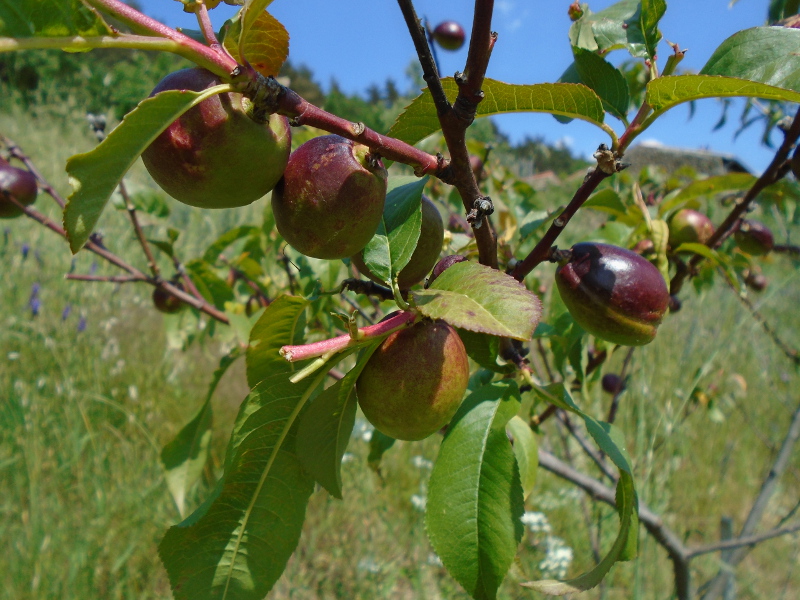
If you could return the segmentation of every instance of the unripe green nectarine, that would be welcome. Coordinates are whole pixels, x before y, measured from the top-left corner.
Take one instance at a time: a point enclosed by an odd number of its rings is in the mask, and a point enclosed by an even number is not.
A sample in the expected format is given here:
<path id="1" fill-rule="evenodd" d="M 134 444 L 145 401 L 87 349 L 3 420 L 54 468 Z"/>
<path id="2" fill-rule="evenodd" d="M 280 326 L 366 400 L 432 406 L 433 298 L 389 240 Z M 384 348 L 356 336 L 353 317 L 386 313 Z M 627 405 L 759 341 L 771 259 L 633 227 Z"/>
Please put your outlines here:
<path id="1" fill-rule="evenodd" d="M 358 401 L 365 416 L 379 431 L 393 438 L 404 440 L 419 440 L 434 434 L 451 420 L 462 401 L 469 379 L 469 365 L 465 348 L 455 329 L 443 321 L 424 320 L 414 325 L 390 334 L 371 356 L 355 384 Z"/>
<path id="2" fill-rule="evenodd" d="M 673 250 L 682 244 L 687 243 L 696 243 L 705 244 L 711 237 L 714 233 L 714 229 L 713 225 L 708 217 L 702 213 L 692 209 L 682 209 L 675 213 L 669 221 L 669 236 L 668 241 L 669 245 Z"/>

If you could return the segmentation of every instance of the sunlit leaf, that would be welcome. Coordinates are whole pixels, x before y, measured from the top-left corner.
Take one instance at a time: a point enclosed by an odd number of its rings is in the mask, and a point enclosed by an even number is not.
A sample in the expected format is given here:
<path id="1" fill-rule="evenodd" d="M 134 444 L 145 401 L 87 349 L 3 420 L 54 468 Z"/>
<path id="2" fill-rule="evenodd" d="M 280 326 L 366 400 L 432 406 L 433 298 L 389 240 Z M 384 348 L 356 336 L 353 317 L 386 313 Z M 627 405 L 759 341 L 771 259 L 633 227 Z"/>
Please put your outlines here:
<path id="1" fill-rule="evenodd" d="M 598 126 L 602 125 L 604 118 L 603 103 L 596 93 L 584 85 L 567 83 L 547 83 L 528 85 L 519 85 L 509 84 L 486 78 L 482 88 L 485 96 L 478 106 L 477 117 L 504 113 L 527 112 L 542 112 L 585 120 Z M 413 145 L 440 129 L 435 107 L 430 94 L 426 88 L 397 118 L 388 135 L 399 139 Z M 442 85 L 450 102 L 454 101 L 459 90 L 453 78 L 442 79 Z"/>
<path id="2" fill-rule="evenodd" d="M 513 449 L 519 470 L 521 483 L 525 500 L 529 497 L 535 486 L 538 470 L 538 441 L 530 426 L 521 418 L 515 415 L 508 423 L 506 427 L 513 440 Z"/>
<path id="3" fill-rule="evenodd" d="M 735 33 L 725 40 L 716 50 L 701 70 L 700 74 L 733 77 L 800 92 L 800 30 L 786 27 L 756 27 Z"/>
<path id="4" fill-rule="evenodd" d="M 660 114 L 684 102 L 708 98 L 731 97 L 748 97 L 791 102 L 800 102 L 800 93 L 791 90 L 776 87 L 743 79 L 711 75 L 679 75 L 657 78 L 648 83 L 646 97 L 647 102 L 654 110 L 656 114 Z"/>
<path id="5" fill-rule="evenodd" d="M 228 446 L 223 476 L 211 497 L 183 522 L 170 528 L 159 546 L 159 553 L 169 576 L 174 597 L 178 600 L 261 600 L 279 578 L 299 539 L 307 502 L 314 488 L 313 481 L 304 470 L 297 456 L 295 439 L 298 419 L 308 398 L 324 379 L 327 369 L 315 376 L 294 385 L 289 378 L 296 368 L 280 356 L 278 348 L 294 340 L 294 326 L 306 304 L 279 297 L 264 313 L 264 320 L 271 325 L 262 327 L 259 348 L 262 355 L 262 365 L 268 374 L 250 393 L 240 408 Z"/>
<path id="6" fill-rule="evenodd" d="M 90 9 L 80 0 L 0 0 L 0 37 L 18 38 L 37 37 L 97 36 L 111 34 L 111 30 L 97 12 Z"/>
<path id="7" fill-rule="evenodd" d="M 242 62 L 246 59 L 257 71 L 266 76 L 277 76 L 288 55 L 289 49 L 289 34 L 283 25 L 265 10 L 257 12 L 252 8 L 241 10 L 234 18 L 227 22 L 224 31 L 223 45 L 237 61 Z M 244 18 L 245 24 L 244 29 L 242 23 Z M 243 28 L 246 33 L 242 36 Z"/>
<path id="8" fill-rule="evenodd" d="M 583 17 L 571 25 L 569 33 L 571 45 L 595 52 L 605 53 L 617 49 L 627 48 L 632 56 L 642 58 L 652 58 L 656 53 L 656 46 L 661 37 L 657 24 L 666 11 L 666 4 L 664 0 L 623 0 L 597 13 L 586 11 Z"/>
<path id="9" fill-rule="evenodd" d="M 500 271 L 472 262 L 460 262 L 446 269 L 427 290 L 413 290 L 411 294 L 417 309 L 424 315 L 434 319 L 444 319 L 453 326 L 476 332 L 512 338 L 526 341 L 530 340 L 541 316 L 541 300 L 514 278 Z"/>
<path id="10" fill-rule="evenodd" d="M 620 530 L 612 547 L 601 561 L 587 573 L 565 581 L 551 580 L 543 580 L 521 584 L 549 595 L 564 595 L 584 591 L 595 587 L 609 571 L 615 562 L 634 559 L 637 550 L 638 526 L 638 501 L 634 487 L 630 460 L 628 456 L 623 437 L 619 430 L 611 424 L 598 421 L 580 410 L 574 402 L 568 389 L 561 383 L 541 387 L 534 386 L 533 391 L 543 400 L 582 417 L 589 433 L 600 448 L 611 460 L 619 470 L 620 476 L 616 491 L 616 499 L 620 522 Z"/>
<path id="11" fill-rule="evenodd" d="M 352 432 L 357 410 L 357 401 L 355 383 L 371 355 L 381 342 L 381 340 L 364 349 L 355 366 L 339 381 L 319 394 L 305 413 L 300 422 L 297 437 L 298 455 L 304 467 L 332 496 L 342 499 L 341 462 Z"/>
<path id="12" fill-rule="evenodd" d="M 419 239 L 422 221 L 421 204 L 422 192 L 428 177 L 420 179 L 415 177 L 391 177 L 388 183 L 386 200 L 382 219 L 375 234 L 363 251 L 364 262 L 371 272 L 387 285 L 391 287 L 392 278 L 407 265 Z"/>
<path id="13" fill-rule="evenodd" d="M 435 550 L 449 572 L 475 600 L 492 600 L 496 598 L 498 588 L 513 561 L 523 533 L 521 517 L 524 512 L 523 494 L 517 462 L 505 430 L 506 425 L 519 409 L 519 392 L 514 381 L 502 381 L 481 387 L 466 398 L 451 422 L 442 444 L 430 479 L 426 515 L 427 533 Z"/>
<path id="14" fill-rule="evenodd" d="M 68 160 L 66 167 L 73 190 L 64 212 L 64 225 L 72 252 L 76 252 L 85 244 L 96 225 L 105 206 L 122 178 L 146 148 L 176 119 L 189 109 L 209 97 L 227 91 L 230 87 L 222 84 L 200 92 L 180 91 L 166 91 L 144 100 L 94 149 L 86 153 L 75 155 Z"/>

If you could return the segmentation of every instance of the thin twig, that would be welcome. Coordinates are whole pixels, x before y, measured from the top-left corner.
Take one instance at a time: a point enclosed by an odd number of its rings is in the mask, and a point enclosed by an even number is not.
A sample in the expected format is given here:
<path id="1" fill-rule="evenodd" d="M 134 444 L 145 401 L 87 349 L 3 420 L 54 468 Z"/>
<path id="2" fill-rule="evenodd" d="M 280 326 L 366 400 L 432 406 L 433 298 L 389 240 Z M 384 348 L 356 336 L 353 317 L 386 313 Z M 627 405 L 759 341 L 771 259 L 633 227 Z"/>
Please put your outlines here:
<path id="1" fill-rule="evenodd" d="M 147 259 L 149 268 L 154 277 L 160 277 L 160 271 L 156 260 L 139 221 L 135 205 L 133 203 L 123 179 L 119 183 L 118 188 L 124 200 L 129 217 L 140 245 Z"/>
<path id="2" fill-rule="evenodd" d="M 790 126 L 784 133 L 784 140 L 776 152 L 771 163 L 745 194 L 736 204 L 732 210 L 706 243 L 709 248 L 716 248 L 734 231 L 739 221 L 749 208 L 759 194 L 770 185 L 776 182 L 785 176 L 788 170 L 787 161 L 789 154 L 800 136 L 800 107 Z M 670 283 L 670 294 L 678 294 L 686 278 L 694 273 L 697 266 L 705 259 L 699 254 L 693 257 L 685 270 L 679 270 L 672 279 Z"/>
<path id="3" fill-rule="evenodd" d="M 135 276 L 104 276 L 84 274 L 69 273 L 65 275 L 65 279 L 78 281 L 97 282 L 126 283 L 148 281 L 147 277 L 143 279 Z"/>
<path id="4" fill-rule="evenodd" d="M 794 523 L 792 525 L 774 528 L 761 533 L 722 541 L 712 544 L 687 549 L 686 557 L 690 559 L 700 555 L 724 550 L 735 549 L 754 546 L 763 541 L 800 531 L 800 523 Z"/>
<path id="5" fill-rule="evenodd" d="M 595 168 L 587 177 L 579 188 L 566 208 L 558 215 L 542 238 L 523 261 L 518 262 L 511 274 L 516 280 L 521 281 L 537 266 L 548 259 L 552 246 L 554 242 L 577 211 L 602 181 L 610 175 L 599 168 Z"/>
<path id="6" fill-rule="evenodd" d="M 615 391 L 609 411 L 607 421 L 609 423 L 613 423 L 616 417 L 620 397 L 624 390 L 624 384 L 629 366 L 635 347 L 631 346 L 626 354 L 621 371 L 619 376 L 621 384 L 619 389 Z"/>

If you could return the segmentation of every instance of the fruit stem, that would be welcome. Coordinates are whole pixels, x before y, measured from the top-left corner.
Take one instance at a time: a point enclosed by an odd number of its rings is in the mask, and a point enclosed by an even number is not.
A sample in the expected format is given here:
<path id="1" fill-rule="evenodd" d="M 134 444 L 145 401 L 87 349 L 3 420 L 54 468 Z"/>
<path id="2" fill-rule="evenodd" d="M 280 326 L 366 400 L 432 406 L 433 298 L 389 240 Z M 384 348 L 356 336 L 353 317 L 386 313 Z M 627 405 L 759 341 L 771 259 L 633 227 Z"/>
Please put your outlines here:
<path id="1" fill-rule="evenodd" d="M 402 311 L 379 323 L 359 329 L 359 339 L 354 339 L 350 333 L 333 338 L 303 345 L 288 345 L 281 348 L 279 352 L 288 362 L 295 362 L 311 358 L 324 357 L 330 357 L 334 354 L 355 346 L 361 346 L 377 338 L 385 336 L 397 330 L 411 325 L 417 318 L 417 313 Z"/>

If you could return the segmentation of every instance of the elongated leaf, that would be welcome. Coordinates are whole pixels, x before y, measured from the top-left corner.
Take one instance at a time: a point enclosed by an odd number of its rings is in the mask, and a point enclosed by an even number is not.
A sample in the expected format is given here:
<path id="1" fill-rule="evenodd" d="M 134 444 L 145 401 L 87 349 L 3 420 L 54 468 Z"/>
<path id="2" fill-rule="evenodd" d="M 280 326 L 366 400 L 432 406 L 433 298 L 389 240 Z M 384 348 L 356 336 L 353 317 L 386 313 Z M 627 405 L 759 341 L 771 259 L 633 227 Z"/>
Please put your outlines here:
<path id="1" fill-rule="evenodd" d="M 661 37 L 657 26 L 666 9 L 665 0 L 623 0 L 597 13 L 585 12 L 584 16 L 572 25 L 569 32 L 571 45 L 594 52 L 605 53 L 616 49 L 627 48 L 632 56 L 642 58 L 652 58 L 656 53 L 656 46 Z"/>
<path id="2" fill-rule="evenodd" d="M 112 31 L 96 12 L 92 11 L 80 0 L 0 0 L 0 37 L 20 38 L 35 37 L 95 36 L 108 34 Z"/>
<path id="3" fill-rule="evenodd" d="M 580 410 L 574 402 L 568 389 L 561 382 L 542 387 L 534 386 L 533 391 L 539 395 L 543 400 L 582 417 L 590 434 L 601 449 L 612 461 L 619 470 L 620 478 L 617 485 L 616 494 L 617 507 L 620 519 L 620 530 L 612 547 L 603 559 L 590 571 L 575 578 L 564 581 L 546 580 L 522 583 L 522 585 L 550 595 L 562 595 L 584 591 L 596 586 L 608 572 L 615 562 L 634 558 L 637 550 L 638 526 L 638 502 L 634 486 L 630 462 L 622 435 L 616 427 L 608 423 L 598 421 Z"/>
<path id="4" fill-rule="evenodd" d="M 526 341 L 530 340 L 541 316 L 541 302 L 538 297 L 509 275 L 479 264 L 465 261 L 451 266 L 440 275 L 427 290 L 412 291 L 411 295 L 419 311 L 424 315 L 434 319 L 444 319 L 453 326 L 476 332 L 512 338 Z"/>
<path id="5" fill-rule="evenodd" d="M 236 347 L 221 359 L 219 366 L 214 373 L 205 401 L 194 417 L 181 430 L 174 439 L 165 445 L 160 456 L 165 472 L 166 481 L 180 514 L 184 516 L 185 496 L 199 479 L 208 459 L 211 437 L 212 413 L 211 399 L 220 380 L 229 367 L 243 353 Z"/>
<path id="6" fill-rule="evenodd" d="M 211 265 L 200 259 L 196 259 L 187 263 L 185 267 L 189 273 L 193 282 L 203 297 L 217 308 L 221 310 L 225 310 L 225 303 L 233 301 L 235 297 L 233 291 L 228 284 L 215 273 Z"/>
<path id="7" fill-rule="evenodd" d="M 394 444 L 396 440 L 388 436 L 377 430 L 373 430 L 370 440 L 370 449 L 367 460 L 369 465 L 374 471 L 379 472 L 380 470 L 380 464 L 383 454 L 389 450 Z"/>
<path id="8" fill-rule="evenodd" d="M 660 215 L 682 205 L 686 202 L 696 197 L 712 195 L 727 191 L 743 191 L 749 189 L 756 182 L 756 177 L 747 173 L 732 173 L 724 175 L 711 177 L 695 181 L 684 187 L 679 193 L 663 203 L 659 208 Z"/>
<path id="9" fill-rule="evenodd" d="M 74 156 L 69 159 L 66 167 L 73 190 L 64 212 L 64 225 L 72 252 L 76 253 L 87 241 L 110 197 L 125 174 L 145 149 L 176 119 L 189 109 L 208 97 L 227 91 L 229 85 L 220 85 L 200 92 L 176 91 L 163 92 L 143 101 L 92 151 Z"/>
<path id="10" fill-rule="evenodd" d="M 477 117 L 503 113 L 526 112 L 543 112 L 587 121 L 601 127 L 604 119 L 604 111 L 602 102 L 595 92 L 583 85 L 567 83 L 520 85 L 509 84 L 485 78 L 482 90 L 485 96 L 478 106 Z M 397 118 L 388 135 L 399 139 L 413 145 L 440 129 L 435 107 L 430 94 L 426 88 Z M 451 78 L 442 79 L 442 84 L 449 101 L 454 102 L 458 91 L 455 81 Z"/>
<path id="11" fill-rule="evenodd" d="M 674 253 L 690 252 L 704 257 L 711 261 L 715 265 L 721 264 L 721 255 L 716 251 L 701 243 L 684 243 L 674 249 Z"/>
<path id="12" fill-rule="evenodd" d="M 175 600 L 261 600 L 279 578 L 299 539 L 308 499 L 313 491 L 313 481 L 303 469 L 296 452 L 297 421 L 308 398 L 326 375 L 326 369 L 313 379 L 294 384 L 288 380 L 296 367 L 279 356 L 278 349 L 294 339 L 293 327 L 305 304 L 289 299 L 277 299 L 264 313 L 272 327 L 263 329 L 260 345 L 266 376 L 252 391 L 240 408 L 228 448 L 223 477 L 212 497 L 182 523 L 169 529 L 159 547 L 159 553 L 167 571 Z"/>
<path id="13" fill-rule="evenodd" d="M 736 33 L 724 41 L 716 50 L 700 72 L 704 75 L 718 75 L 738 78 L 800 92 L 800 30 L 786 27 L 756 27 Z"/>
<path id="14" fill-rule="evenodd" d="M 538 440 L 528 424 L 516 414 L 508 423 L 506 427 L 513 439 L 513 449 L 519 470 L 524 499 L 528 498 L 535 486 L 538 472 Z"/>
<path id="15" fill-rule="evenodd" d="M 383 340 L 379 340 L 364 350 L 355 366 L 343 378 L 317 396 L 300 421 L 297 439 L 298 455 L 304 467 L 332 496 L 342 499 L 341 462 L 349 441 L 355 421 L 357 406 L 355 383 L 369 358 Z"/>
<path id="16" fill-rule="evenodd" d="M 240 62 L 247 60 L 258 72 L 266 76 L 277 76 L 288 55 L 289 49 L 289 34 L 283 25 L 265 10 L 258 13 L 252 10 L 242 10 L 232 19 L 227 22 L 223 46 Z M 242 19 L 246 19 L 245 35 L 242 35 Z"/>
<path id="17" fill-rule="evenodd" d="M 510 363 L 506 363 L 499 358 L 500 338 L 496 336 L 477 333 L 464 329 L 458 329 L 458 334 L 464 344 L 466 350 L 469 357 L 481 366 L 494 372 L 505 373 L 509 373 L 514 371 L 518 368 Z"/>
<path id="18" fill-rule="evenodd" d="M 382 219 L 375 234 L 363 251 L 363 257 L 366 265 L 375 276 L 391 287 L 393 279 L 408 263 L 419 239 L 422 221 L 421 204 L 422 192 L 427 181 L 427 177 L 421 179 L 414 177 L 392 177 L 388 183 L 386 200 Z"/>
<path id="19" fill-rule="evenodd" d="M 596 53 L 576 47 L 572 49 L 575 59 L 574 66 L 575 72 L 579 78 L 579 82 L 591 88 L 603 101 L 605 109 L 621 120 L 625 121 L 630 104 L 629 88 L 625 76 L 616 68 Z"/>
<path id="20" fill-rule="evenodd" d="M 800 102 L 800 93 L 793 91 L 743 79 L 711 75 L 680 75 L 656 78 L 647 84 L 646 100 L 658 115 L 684 102 L 708 98 L 729 97 L 749 97 L 790 102 Z"/>
<path id="21" fill-rule="evenodd" d="M 277 338 L 290 340 L 284 344 L 297 344 L 302 334 L 301 324 L 304 311 L 309 302 L 303 298 L 288 296 L 281 296 L 274 301 L 259 319 L 251 331 L 249 344 L 246 355 L 248 385 L 252 388 L 271 374 L 271 370 L 275 367 L 272 354 L 273 347 L 272 340 Z"/>
<path id="22" fill-rule="evenodd" d="M 514 559 L 523 531 L 521 517 L 524 512 L 523 492 L 516 460 L 505 430 L 506 425 L 519 409 L 519 391 L 513 382 L 504 381 L 489 384 L 478 389 L 467 397 L 454 418 L 443 441 L 430 479 L 426 515 L 426 527 L 431 543 L 450 574 L 477 600 L 494 600 L 498 588 Z"/>
<path id="23" fill-rule="evenodd" d="M 206 249 L 202 259 L 211 264 L 215 264 L 219 256 L 225 249 L 236 241 L 243 238 L 251 236 L 258 236 L 260 232 L 260 228 L 253 226 L 241 226 L 230 229 L 224 233 Z"/>

